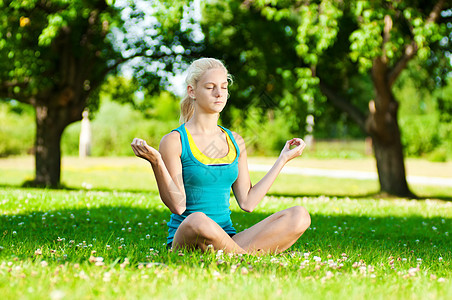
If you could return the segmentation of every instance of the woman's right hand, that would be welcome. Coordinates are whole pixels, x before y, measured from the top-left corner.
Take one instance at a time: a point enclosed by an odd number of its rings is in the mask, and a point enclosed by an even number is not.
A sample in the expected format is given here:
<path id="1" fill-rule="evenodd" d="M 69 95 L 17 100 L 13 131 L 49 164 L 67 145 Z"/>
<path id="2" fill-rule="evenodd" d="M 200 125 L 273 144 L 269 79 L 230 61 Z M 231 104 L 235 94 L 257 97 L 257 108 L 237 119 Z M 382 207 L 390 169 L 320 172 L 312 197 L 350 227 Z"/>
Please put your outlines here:
<path id="1" fill-rule="evenodd" d="M 131 142 L 131 146 L 136 156 L 144 159 L 148 161 L 152 164 L 156 163 L 161 157 L 161 155 L 158 150 L 148 145 L 147 144 L 143 139 L 135 138 L 134 138 L 132 144 Z"/>

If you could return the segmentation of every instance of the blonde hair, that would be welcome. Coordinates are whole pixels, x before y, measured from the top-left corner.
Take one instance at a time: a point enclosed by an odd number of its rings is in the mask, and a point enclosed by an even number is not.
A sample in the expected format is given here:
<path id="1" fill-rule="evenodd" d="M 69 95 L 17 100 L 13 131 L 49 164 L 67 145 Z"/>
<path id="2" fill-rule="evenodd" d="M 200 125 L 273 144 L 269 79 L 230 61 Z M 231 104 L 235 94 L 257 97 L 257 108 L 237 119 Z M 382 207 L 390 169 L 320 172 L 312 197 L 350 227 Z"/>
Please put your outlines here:
<path id="1" fill-rule="evenodd" d="M 185 80 L 186 86 L 191 86 L 194 88 L 196 88 L 197 83 L 203 75 L 207 70 L 220 68 L 225 70 L 229 82 L 232 83 L 232 76 L 228 72 L 226 68 L 223 63 L 219 60 L 214 58 L 201 58 L 192 62 L 190 66 L 187 71 L 187 75 Z M 193 101 L 186 92 L 185 96 L 183 98 L 180 103 L 181 108 L 180 119 L 180 123 L 184 123 L 191 119 L 194 113 L 194 105 Z"/>

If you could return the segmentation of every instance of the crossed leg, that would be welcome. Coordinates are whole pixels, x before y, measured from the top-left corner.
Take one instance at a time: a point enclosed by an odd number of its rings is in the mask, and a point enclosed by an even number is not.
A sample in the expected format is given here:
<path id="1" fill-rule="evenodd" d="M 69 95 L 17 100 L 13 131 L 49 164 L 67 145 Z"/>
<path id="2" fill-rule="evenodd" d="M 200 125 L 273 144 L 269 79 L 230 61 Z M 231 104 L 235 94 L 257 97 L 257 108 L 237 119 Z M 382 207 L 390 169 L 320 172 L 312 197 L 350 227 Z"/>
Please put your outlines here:
<path id="1" fill-rule="evenodd" d="M 310 218 L 309 214 L 305 208 L 300 206 L 295 206 L 273 214 L 251 227 L 235 235 L 231 238 L 222 228 L 211 219 L 203 213 L 199 212 L 189 215 L 181 224 L 177 230 L 173 242 L 173 248 L 197 248 L 205 251 L 210 244 L 216 249 L 221 249 L 227 252 L 256 254 L 259 253 L 278 253 L 285 250 L 295 243 L 310 225 Z"/>

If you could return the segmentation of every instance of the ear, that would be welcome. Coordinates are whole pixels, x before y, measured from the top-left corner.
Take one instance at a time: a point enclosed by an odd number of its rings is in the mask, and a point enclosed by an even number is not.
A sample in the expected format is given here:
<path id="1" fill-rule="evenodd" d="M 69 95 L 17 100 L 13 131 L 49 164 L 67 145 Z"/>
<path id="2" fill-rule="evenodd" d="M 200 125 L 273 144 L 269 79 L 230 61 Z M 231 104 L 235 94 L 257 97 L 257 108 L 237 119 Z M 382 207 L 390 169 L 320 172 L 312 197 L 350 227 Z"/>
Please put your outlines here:
<path id="1" fill-rule="evenodd" d="M 187 88 L 187 95 L 191 98 L 195 98 L 194 88 L 190 85 L 188 85 Z"/>

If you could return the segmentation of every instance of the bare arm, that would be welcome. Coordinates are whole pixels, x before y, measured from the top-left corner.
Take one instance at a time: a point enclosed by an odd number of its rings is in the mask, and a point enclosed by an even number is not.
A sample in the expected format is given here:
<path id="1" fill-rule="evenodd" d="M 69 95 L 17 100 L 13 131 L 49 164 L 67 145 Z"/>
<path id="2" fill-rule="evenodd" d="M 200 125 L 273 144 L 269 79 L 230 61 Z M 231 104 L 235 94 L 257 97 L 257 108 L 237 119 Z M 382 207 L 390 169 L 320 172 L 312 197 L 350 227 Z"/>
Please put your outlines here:
<path id="1" fill-rule="evenodd" d="M 238 178 L 232 186 L 234 194 L 240 207 L 245 211 L 250 212 L 257 206 L 267 193 L 273 183 L 283 167 L 287 162 L 296 157 L 301 155 L 305 146 L 303 139 L 295 138 L 287 141 L 278 158 L 275 163 L 265 176 L 255 185 L 253 186 L 250 179 L 248 167 L 246 149 L 243 140 L 239 135 L 236 139 L 238 143 L 242 146 L 240 150 L 240 155 L 238 164 L 239 172 Z M 290 149 L 291 146 L 295 146 L 295 148 Z"/>
<path id="2" fill-rule="evenodd" d="M 154 172 L 158 187 L 160 196 L 165 205 L 169 208 L 172 213 L 180 215 L 186 210 L 186 200 L 182 177 L 182 167 L 180 159 L 181 151 L 181 144 L 179 134 L 176 132 L 172 132 L 163 137 L 160 146 L 159 151 L 148 145 L 144 140 L 136 138 L 133 141 L 131 145 L 135 155 L 150 162 Z"/>

